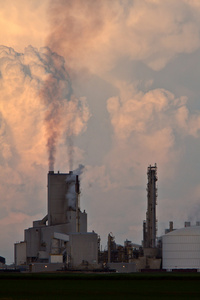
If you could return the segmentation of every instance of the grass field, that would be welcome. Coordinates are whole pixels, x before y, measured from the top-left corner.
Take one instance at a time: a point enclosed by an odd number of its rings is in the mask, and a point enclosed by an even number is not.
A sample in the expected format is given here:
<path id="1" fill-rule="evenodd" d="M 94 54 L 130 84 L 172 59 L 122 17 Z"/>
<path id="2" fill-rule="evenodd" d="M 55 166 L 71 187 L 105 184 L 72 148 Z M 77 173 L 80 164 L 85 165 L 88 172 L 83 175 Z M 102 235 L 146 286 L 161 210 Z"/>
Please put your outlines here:
<path id="1" fill-rule="evenodd" d="M 50 299 L 87 299 L 91 300 L 108 299 L 172 299 L 200 299 L 200 274 L 174 274 L 170 273 L 164 274 L 143 274 L 139 273 L 133 274 L 69 274 L 66 273 L 62 274 L 0 274 L 0 300 L 24 299 L 22 300 L 36 299 L 41 300 Z"/>

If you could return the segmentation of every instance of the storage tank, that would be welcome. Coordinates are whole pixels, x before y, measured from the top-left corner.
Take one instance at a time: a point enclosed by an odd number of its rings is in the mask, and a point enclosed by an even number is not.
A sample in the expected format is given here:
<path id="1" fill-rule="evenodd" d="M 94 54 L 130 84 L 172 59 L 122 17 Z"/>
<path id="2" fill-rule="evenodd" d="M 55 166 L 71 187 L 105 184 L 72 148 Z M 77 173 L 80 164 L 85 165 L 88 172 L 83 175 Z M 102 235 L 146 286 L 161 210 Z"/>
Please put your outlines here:
<path id="1" fill-rule="evenodd" d="M 163 255 L 163 269 L 200 269 L 200 226 L 193 226 L 191 227 L 186 227 L 181 229 L 175 230 L 167 234 L 162 237 Z"/>

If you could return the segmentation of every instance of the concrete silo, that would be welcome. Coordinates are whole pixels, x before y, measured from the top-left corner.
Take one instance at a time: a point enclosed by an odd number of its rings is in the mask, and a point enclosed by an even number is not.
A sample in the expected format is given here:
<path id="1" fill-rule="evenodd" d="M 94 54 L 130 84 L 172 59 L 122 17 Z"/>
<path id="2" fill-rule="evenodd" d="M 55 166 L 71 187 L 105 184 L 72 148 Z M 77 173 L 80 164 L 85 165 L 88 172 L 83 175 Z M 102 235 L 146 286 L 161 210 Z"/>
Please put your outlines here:
<path id="1" fill-rule="evenodd" d="M 162 237 L 163 257 L 163 269 L 200 269 L 200 226 L 193 226 L 191 227 L 187 227 L 170 232 Z"/>

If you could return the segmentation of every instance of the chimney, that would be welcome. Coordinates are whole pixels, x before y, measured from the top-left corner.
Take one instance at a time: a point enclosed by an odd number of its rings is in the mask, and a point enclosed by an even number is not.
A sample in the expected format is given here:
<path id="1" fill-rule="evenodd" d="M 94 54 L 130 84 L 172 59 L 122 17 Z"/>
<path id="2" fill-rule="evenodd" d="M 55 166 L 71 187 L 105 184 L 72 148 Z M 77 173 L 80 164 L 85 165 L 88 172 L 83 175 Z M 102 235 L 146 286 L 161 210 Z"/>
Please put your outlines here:
<path id="1" fill-rule="evenodd" d="M 80 202 L 79 204 L 80 200 L 79 199 L 80 195 L 79 180 L 78 175 L 76 175 L 75 187 L 76 197 L 76 232 L 80 232 L 80 212 L 79 214 L 80 208 Z"/>
<path id="2" fill-rule="evenodd" d="M 173 221 L 170 221 L 169 224 L 169 232 L 173 231 Z"/>

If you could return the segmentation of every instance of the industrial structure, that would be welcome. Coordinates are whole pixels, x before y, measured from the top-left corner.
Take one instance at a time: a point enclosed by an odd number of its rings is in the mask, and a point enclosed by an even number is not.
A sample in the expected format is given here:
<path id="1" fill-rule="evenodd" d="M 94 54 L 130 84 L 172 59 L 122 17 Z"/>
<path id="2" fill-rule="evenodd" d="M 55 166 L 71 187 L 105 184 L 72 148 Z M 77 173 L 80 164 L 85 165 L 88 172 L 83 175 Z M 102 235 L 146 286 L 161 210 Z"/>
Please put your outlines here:
<path id="1" fill-rule="evenodd" d="M 103 259 L 108 263 L 117 263 L 121 262 L 128 263 L 133 262 L 134 257 L 135 258 L 138 258 L 139 254 L 141 257 L 142 253 L 142 250 L 141 245 L 135 244 L 130 241 L 126 239 L 124 242 L 124 245 L 120 245 L 116 244 L 115 239 L 115 238 L 112 233 L 109 233 L 108 235 L 107 250 L 104 254 Z"/>
<path id="2" fill-rule="evenodd" d="M 157 194 L 157 189 L 156 185 L 157 179 L 157 167 L 155 163 L 155 166 L 149 166 L 147 170 L 147 176 L 148 180 L 147 187 L 147 206 L 146 221 L 143 222 L 143 247 L 146 248 L 156 248 L 156 237 L 157 225 L 156 214 Z"/>
<path id="3" fill-rule="evenodd" d="M 94 232 L 87 232 L 87 216 L 86 212 L 80 210 L 80 197 L 79 176 L 75 172 L 63 173 L 54 173 L 54 171 L 49 171 L 48 176 L 48 214 L 41 220 L 33 221 L 33 227 L 24 230 L 24 241 L 15 244 L 15 266 L 29 266 L 31 271 L 52 271 L 60 268 L 64 269 L 79 270 L 102 268 L 113 268 L 127 272 L 140 270 L 146 268 L 160 268 L 160 262 L 157 258 L 158 249 L 156 245 L 156 208 L 157 190 L 156 186 L 157 176 L 157 166 L 149 165 L 147 172 L 148 179 L 147 190 L 147 207 L 146 222 L 144 222 L 144 235 L 143 246 L 135 244 L 128 240 L 125 241 L 123 246 L 116 244 L 114 236 L 110 233 L 108 236 L 107 250 L 100 251 L 100 237 Z"/>
<path id="4" fill-rule="evenodd" d="M 143 223 L 143 241 L 142 245 L 135 244 L 128 240 L 125 241 L 123 246 L 115 244 L 115 238 L 111 232 L 108 236 L 107 251 L 104 251 L 100 256 L 99 261 L 103 262 L 107 262 L 109 266 L 117 268 L 117 263 L 119 267 L 118 269 L 121 270 L 121 266 L 120 263 L 124 263 L 123 264 L 124 271 L 128 270 L 132 270 L 139 271 L 143 269 L 161 269 L 161 243 L 157 243 L 157 239 L 156 235 L 157 229 L 156 210 L 157 198 L 157 189 L 156 185 L 157 179 L 157 168 L 156 164 L 153 166 L 149 166 L 147 170 L 147 177 L 148 181 L 147 186 L 147 208 L 146 219 Z M 129 268 L 124 264 L 131 264 Z"/>
<path id="5" fill-rule="evenodd" d="M 80 195 L 79 176 L 73 172 L 65 173 L 54 173 L 54 171 L 49 171 L 48 176 L 48 213 L 42 220 L 34 221 L 33 223 L 33 227 L 25 229 L 24 240 L 25 241 L 15 244 L 15 265 L 30 265 L 35 269 L 37 265 L 38 270 L 45 268 L 52 269 L 52 263 L 55 268 L 62 267 L 69 269 L 92 269 L 97 267 L 98 259 L 98 235 L 94 232 L 87 232 L 87 216 L 86 212 L 80 210 L 79 199 Z"/>
<path id="6" fill-rule="evenodd" d="M 188 226 L 181 229 L 175 230 L 163 236 L 162 240 L 163 252 L 163 269 L 169 270 L 186 269 L 200 269 L 200 226 L 192 226 L 190 227 Z"/>
<path id="7" fill-rule="evenodd" d="M 87 215 L 85 211 L 82 212 L 80 208 L 80 189 L 79 176 L 76 172 L 62 173 L 54 173 L 54 171 L 49 171 L 48 176 L 48 211 L 46 216 L 41 220 L 33 221 L 33 227 L 24 230 L 24 241 L 15 244 L 15 267 L 24 266 L 33 272 L 64 270 L 93 270 L 125 272 L 136 272 L 144 270 L 161 269 L 171 271 L 179 269 L 191 269 L 200 270 L 200 222 L 196 222 L 196 226 L 190 226 L 190 222 L 185 222 L 185 227 L 181 229 L 174 229 L 173 222 L 169 221 L 169 228 L 165 230 L 165 235 L 160 238 L 157 237 L 157 223 L 156 216 L 157 194 L 157 165 L 147 167 L 147 206 L 146 219 L 143 223 L 143 238 L 142 245 L 135 244 L 126 239 L 123 245 L 116 244 L 114 235 L 109 232 L 107 247 L 104 251 L 100 250 L 100 237 L 94 232 L 87 232 Z"/>
<path id="8" fill-rule="evenodd" d="M 152 262 L 152 259 L 160 259 L 156 261 L 157 267 L 162 263 L 160 263 L 161 255 L 161 244 L 157 242 L 157 235 L 156 237 L 157 229 L 156 209 L 157 201 L 157 187 L 156 183 L 158 179 L 157 176 L 157 166 L 156 164 L 153 166 L 150 165 L 147 169 L 147 206 L 146 219 L 143 223 L 143 250 L 144 256 L 146 259 L 146 264 L 145 268 L 151 268 Z M 154 262 L 153 262 L 154 265 L 156 263 Z"/>

